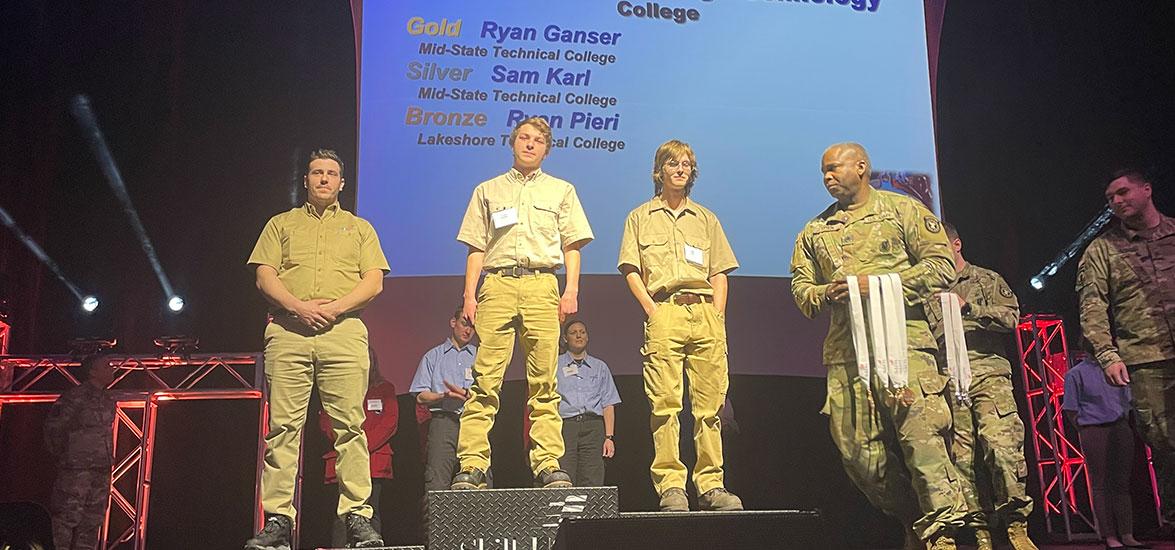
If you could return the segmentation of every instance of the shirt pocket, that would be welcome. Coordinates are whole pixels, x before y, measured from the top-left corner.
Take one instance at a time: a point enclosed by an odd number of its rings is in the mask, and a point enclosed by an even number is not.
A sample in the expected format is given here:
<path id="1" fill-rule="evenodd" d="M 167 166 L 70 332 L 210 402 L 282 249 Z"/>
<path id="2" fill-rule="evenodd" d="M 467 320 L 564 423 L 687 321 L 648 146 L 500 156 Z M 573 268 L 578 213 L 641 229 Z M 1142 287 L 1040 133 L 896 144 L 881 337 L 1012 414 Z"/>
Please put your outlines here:
<path id="1" fill-rule="evenodd" d="M 342 271 L 351 272 L 358 270 L 361 251 L 361 240 L 356 226 L 350 225 L 334 228 L 331 232 L 331 237 L 329 245 L 329 252 L 336 263 L 335 268 Z"/>
<path id="2" fill-rule="evenodd" d="M 886 268 L 893 268 L 904 258 L 905 254 L 901 229 L 896 220 L 891 216 L 872 216 L 860 221 L 851 234 L 853 240 L 851 244 L 853 256 L 860 262 Z"/>
<path id="3" fill-rule="evenodd" d="M 310 228 L 292 228 L 284 230 L 281 236 L 282 262 L 282 268 L 298 266 L 312 265 L 316 246 L 317 231 Z"/>
<path id="4" fill-rule="evenodd" d="M 682 245 L 681 253 L 686 265 L 697 276 L 703 279 L 708 279 L 709 275 L 709 268 L 711 261 L 711 240 L 707 237 L 694 237 L 686 236 L 685 244 Z M 686 254 L 685 247 L 687 245 L 692 247 L 701 251 L 701 264 L 690 261 L 690 256 Z"/>
<path id="5" fill-rule="evenodd" d="M 496 233 L 499 229 L 495 227 L 494 214 L 508 210 L 517 207 L 513 202 L 505 201 L 499 201 L 487 200 L 486 204 L 487 212 L 486 221 L 488 234 L 492 235 Z M 517 223 L 500 228 L 502 232 L 510 230 Z"/>
<path id="6" fill-rule="evenodd" d="M 654 278 L 661 272 L 669 268 L 675 259 L 671 246 L 671 240 L 667 233 L 640 233 L 637 239 L 642 270 L 646 280 Z"/>
<path id="7" fill-rule="evenodd" d="M 531 223 L 535 230 L 542 236 L 555 242 L 560 242 L 559 231 L 559 205 L 534 203 L 531 215 Z"/>

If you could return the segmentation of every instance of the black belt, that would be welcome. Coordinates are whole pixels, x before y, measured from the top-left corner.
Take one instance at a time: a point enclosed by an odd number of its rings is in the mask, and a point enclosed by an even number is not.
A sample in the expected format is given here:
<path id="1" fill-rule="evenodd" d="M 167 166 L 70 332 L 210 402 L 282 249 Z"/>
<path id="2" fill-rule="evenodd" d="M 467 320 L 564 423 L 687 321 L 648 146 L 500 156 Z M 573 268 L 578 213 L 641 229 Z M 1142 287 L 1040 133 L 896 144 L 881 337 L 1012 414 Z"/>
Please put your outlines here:
<path id="1" fill-rule="evenodd" d="M 489 273 L 515 278 L 530 275 L 544 273 L 555 274 L 555 268 L 531 268 L 515 265 L 515 266 L 492 268 L 485 270 Z"/>
<path id="2" fill-rule="evenodd" d="M 430 410 L 431 416 L 441 416 L 450 417 L 458 419 L 460 418 L 460 413 L 444 410 Z"/>
<path id="3" fill-rule="evenodd" d="M 576 416 L 562 419 L 565 422 L 571 421 L 574 422 L 582 422 L 589 421 L 597 419 L 601 419 L 604 417 L 591 413 L 584 413 Z"/>
<path id="4" fill-rule="evenodd" d="M 681 292 L 683 293 L 669 294 L 659 293 L 653 298 L 655 302 L 671 302 L 677 305 L 690 305 L 704 302 L 709 303 L 713 303 L 713 296 L 707 295 Z"/>
<path id="5" fill-rule="evenodd" d="M 281 310 L 268 313 L 272 319 L 283 319 L 296 320 L 297 316 L 292 312 L 282 310 Z M 359 318 L 362 310 L 357 310 L 344 313 L 336 317 L 336 322 L 351 318 Z"/>

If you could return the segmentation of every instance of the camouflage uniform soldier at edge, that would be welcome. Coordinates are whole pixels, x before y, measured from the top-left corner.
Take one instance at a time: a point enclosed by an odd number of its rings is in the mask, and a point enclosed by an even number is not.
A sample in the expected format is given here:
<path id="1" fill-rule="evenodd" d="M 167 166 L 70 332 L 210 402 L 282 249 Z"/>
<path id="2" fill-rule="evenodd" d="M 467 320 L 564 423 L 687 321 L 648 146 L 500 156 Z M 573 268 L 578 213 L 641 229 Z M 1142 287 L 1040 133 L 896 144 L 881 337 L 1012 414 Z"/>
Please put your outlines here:
<path id="1" fill-rule="evenodd" d="M 831 310 L 830 328 L 824 344 L 823 361 L 828 369 L 828 398 L 823 412 L 829 416 L 831 435 L 840 452 L 846 472 L 870 502 L 908 527 L 906 548 L 954 549 L 954 529 L 962 525 L 964 503 L 955 468 L 948 456 L 945 437 L 952 420 L 945 394 L 949 378 L 939 372 L 934 357 L 936 346 L 921 306 L 924 300 L 946 289 L 954 277 L 954 259 L 939 220 L 917 201 L 902 195 L 870 188 L 870 160 L 864 148 L 852 142 L 829 146 L 820 162 L 824 185 L 837 202 L 809 222 L 797 237 L 792 262 L 792 294 L 801 311 L 810 318 L 826 308 Z M 848 275 L 899 273 L 906 304 L 910 387 L 900 400 L 888 397 L 878 376 L 866 382 L 857 374 L 855 353 L 850 331 Z M 868 287 L 860 276 L 862 296 L 867 296 Z"/>
<path id="2" fill-rule="evenodd" d="M 44 425 L 45 446 L 56 459 L 57 475 L 53 487 L 51 509 L 54 545 L 61 550 L 87 550 L 97 548 L 99 533 L 107 508 L 113 456 L 113 424 L 116 403 L 106 389 L 114 377 L 109 355 L 101 353 L 84 358 L 79 374 L 81 384 L 65 392 L 54 405 Z"/>
<path id="3" fill-rule="evenodd" d="M 975 529 L 978 550 L 991 550 L 993 546 L 989 525 L 998 518 L 1006 521 L 1009 542 L 1015 550 L 1037 550 L 1027 533 L 1027 519 L 1033 505 L 1025 487 L 1027 468 L 1023 452 L 1025 428 L 1018 414 L 1012 388 L 1012 369 L 1006 354 L 1006 345 L 1019 320 L 1019 301 L 999 273 L 968 263 L 962 255 L 963 244 L 956 229 L 950 223 L 943 223 L 954 252 L 958 277 L 948 290 L 960 297 L 964 333 L 971 373 L 968 402 L 951 399 L 954 418 L 953 452 L 968 510 L 967 525 Z M 942 348 L 942 307 L 937 299 L 927 300 L 927 314 Z M 945 366 L 945 357 L 940 354 L 940 364 Z"/>
<path id="4" fill-rule="evenodd" d="M 1129 384 L 1134 398 L 1133 403 L 1142 435 L 1150 446 L 1165 520 L 1175 523 L 1175 361 L 1175 219 L 1159 212 L 1153 202 L 1151 181 L 1137 170 L 1123 170 L 1115 173 L 1105 190 L 1105 196 L 1117 220 L 1088 246 L 1079 264 L 1077 282 L 1082 330 L 1109 382 L 1120 386 Z"/>

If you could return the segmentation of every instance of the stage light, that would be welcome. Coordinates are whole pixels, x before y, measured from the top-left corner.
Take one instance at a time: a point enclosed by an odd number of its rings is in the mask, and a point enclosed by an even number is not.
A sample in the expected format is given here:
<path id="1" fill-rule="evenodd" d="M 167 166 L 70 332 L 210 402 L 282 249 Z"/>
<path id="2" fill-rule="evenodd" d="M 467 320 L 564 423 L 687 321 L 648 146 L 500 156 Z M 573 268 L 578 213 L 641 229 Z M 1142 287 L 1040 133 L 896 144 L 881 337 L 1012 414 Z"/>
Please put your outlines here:
<path id="1" fill-rule="evenodd" d="M 1043 289 L 1047 281 L 1058 273 L 1059 269 L 1084 249 L 1085 245 L 1091 241 L 1112 218 L 1112 210 L 1107 205 L 1083 230 L 1072 243 L 1060 252 L 1054 260 L 1047 264 L 1034 276 L 1030 279 L 1029 284 L 1033 289 L 1039 291 Z"/>
<path id="2" fill-rule="evenodd" d="M 100 304 L 99 299 L 92 295 L 88 295 L 83 298 L 81 305 L 82 309 L 87 313 L 92 313 L 98 308 Z"/>
<path id="3" fill-rule="evenodd" d="M 183 298 L 177 295 L 170 297 L 167 305 L 170 310 L 177 313 L 183 310 L 185 306 L 185 302 Z"/>

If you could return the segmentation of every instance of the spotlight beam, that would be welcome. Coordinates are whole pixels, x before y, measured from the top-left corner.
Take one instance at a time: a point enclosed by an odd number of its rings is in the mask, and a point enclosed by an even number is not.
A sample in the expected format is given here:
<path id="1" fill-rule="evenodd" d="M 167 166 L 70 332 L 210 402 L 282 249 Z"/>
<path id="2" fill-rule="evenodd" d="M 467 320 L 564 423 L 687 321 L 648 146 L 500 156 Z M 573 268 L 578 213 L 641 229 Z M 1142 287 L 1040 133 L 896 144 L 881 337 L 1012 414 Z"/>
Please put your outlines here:
<path id="1" fill-rule="evenodd" d="M 79 301 L 83 300 L 83 296 L 76 285 L 67 279 L 57 263 L 49 257 L 36 241 L 19 227 L 7 211 L 2 207 L 0 207 L 0 222 L 11 230 L 16 236 L 29 250 L 37 258 L 53 273 L 58 280 L 64 284 L 67 288 Z"/>
<path id="2" fill-rule="evenodd" d="M 72 99 L 71 112 L 82 128 L 84 134 L 113 192 L 121 204 L 123 210 L 131 224 L 166 296 L 170 297 L 176 295 L 164 271 L 151 241 L 132 202 L 123 179 L 102 132 L 87 96 L 79 94 Z"/>

